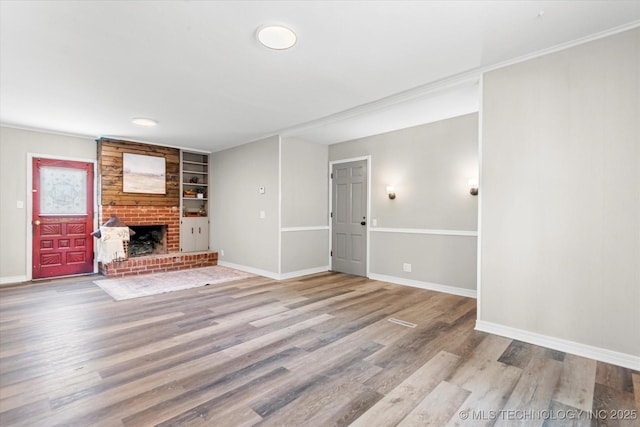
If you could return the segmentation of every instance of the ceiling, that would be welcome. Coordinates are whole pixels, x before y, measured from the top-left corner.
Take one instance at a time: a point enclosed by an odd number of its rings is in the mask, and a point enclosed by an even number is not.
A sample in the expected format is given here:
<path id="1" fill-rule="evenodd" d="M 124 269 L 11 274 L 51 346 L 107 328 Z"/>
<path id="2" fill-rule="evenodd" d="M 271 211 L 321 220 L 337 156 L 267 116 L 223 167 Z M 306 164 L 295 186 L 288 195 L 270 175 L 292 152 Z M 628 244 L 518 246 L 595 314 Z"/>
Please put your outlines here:
<path id="1" fill-rule="evenodd" d="M 0 122 L 4 125 L 96 137 L 103 136 L 215 151 L 279 133 L 329 144 L 463 114 L 478 110 L 478 79 L 481 69 L 606 31 L 639 25 L 640 1 L 214 1 L 2 1 L 0 7 Z M 296 30 L 298 41 L 292 49 L 277 52 L 258 45 L 255 34 L 258 27 L 276 22 Z M 143 116 L 158 120 L 158 127 L 146 128 L 131 124 L 131 118 Z"/>

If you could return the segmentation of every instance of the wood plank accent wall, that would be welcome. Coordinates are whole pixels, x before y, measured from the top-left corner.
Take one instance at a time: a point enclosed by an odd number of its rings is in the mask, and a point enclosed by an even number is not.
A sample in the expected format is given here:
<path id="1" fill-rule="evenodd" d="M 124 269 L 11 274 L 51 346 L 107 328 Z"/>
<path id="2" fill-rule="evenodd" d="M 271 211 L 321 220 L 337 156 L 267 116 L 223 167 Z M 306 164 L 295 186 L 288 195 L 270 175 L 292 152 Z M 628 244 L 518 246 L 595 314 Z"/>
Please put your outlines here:
<path id="1" fill-rule="evenodd" d="M 98 140 L 98 166 L 101 179 L 101 205 L 120 206 L 179 206 L 180 187 L 179 189 L 180 153 L 179 149 L 145 144 L 127 141 L 102 138 Z M 166 158 L 166 194 L 161 195 L 157 194 L 127 193 L 123 192 L 123 174 L 122 153 L 128 153 L 162 157 Z"/>

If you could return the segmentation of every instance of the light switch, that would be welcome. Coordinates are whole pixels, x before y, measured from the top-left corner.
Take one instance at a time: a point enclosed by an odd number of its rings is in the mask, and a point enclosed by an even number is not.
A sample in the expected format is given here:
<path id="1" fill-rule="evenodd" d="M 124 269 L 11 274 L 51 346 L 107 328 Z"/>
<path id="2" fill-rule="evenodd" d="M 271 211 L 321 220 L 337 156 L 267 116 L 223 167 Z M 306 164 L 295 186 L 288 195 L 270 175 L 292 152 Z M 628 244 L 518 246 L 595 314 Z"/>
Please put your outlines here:
<path id="1" fill-rule="evenodd" d="M 373 227 L 377 226 L 377 219 L 372 219 L 372 225 Z"/>
<path id="2" fill-rule="evenodd" d="M 18 209 L 23 209 L 24 207 L 24 202 L 22 201 L 17 201 L 17 204 L 16 205 Z"/>
<path id="3" fill-rule="evenodd" d="M 261 210 L 259 214 L 259 218 L 261 219 L 265 219 L 266 215 L 265 211 Z"/>

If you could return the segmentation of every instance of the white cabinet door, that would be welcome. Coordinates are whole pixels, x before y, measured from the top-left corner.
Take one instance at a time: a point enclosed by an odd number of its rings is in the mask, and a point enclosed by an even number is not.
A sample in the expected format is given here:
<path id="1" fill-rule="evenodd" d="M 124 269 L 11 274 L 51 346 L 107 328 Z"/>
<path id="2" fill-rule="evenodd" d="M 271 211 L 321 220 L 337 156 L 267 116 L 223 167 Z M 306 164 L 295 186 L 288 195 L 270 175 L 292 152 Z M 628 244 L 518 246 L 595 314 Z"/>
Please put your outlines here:
<path id="1" fill-rule="evenodd" d="M 209 248 L 209 222 L 208 217 L 181 217 L 180 242 L 181 251 L 184 252 L 207 251 Z"/>
<path id="2" fill-rule="evenodd" d="M 208 216 L 204 218 L 197 218 L 196 242 L 195 251 L 205 251 L 209 250 L 209 221 Z"/>

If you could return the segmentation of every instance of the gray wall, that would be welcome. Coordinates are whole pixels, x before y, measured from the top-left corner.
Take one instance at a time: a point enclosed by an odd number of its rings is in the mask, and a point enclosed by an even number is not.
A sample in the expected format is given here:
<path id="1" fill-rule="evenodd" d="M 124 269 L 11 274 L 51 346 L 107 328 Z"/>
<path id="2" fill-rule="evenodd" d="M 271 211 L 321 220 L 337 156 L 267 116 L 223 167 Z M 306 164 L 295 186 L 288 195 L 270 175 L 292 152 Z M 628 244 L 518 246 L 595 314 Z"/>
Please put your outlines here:
<path id="1" fill-rule="evenodd" d="M 212 186 L 211 218 L 212 250 L 219 251 L 219 261 L 237 264 L 277 274 L 279 273 L 278 239 L 279 235 L 279 182 L 278 178 L 279 164 L 279 139 L 277 136 L 212 154 L 211 158 Z M 259 194 L 259 186 L 265 186 L 265 194 Z M 265 211 L 265 219 L 260 219 L 260 211 Z M 224 250 L 224 257 L 220 254 Z"/>
<path id="2" fill-rule="evenodd" d="M 328 147 L 293 138 L 274 137 L 219 152 L 212 155 L 212 248 L 218 251 L 221 264 L 228 263 L 274 277 L 314 270 L 319 271 L 327 269 L 328 259 L 328 171 Z M 265 187 L 265 194 L 259 194 L 258 189 L 261 185 Z M 265 212 L 265 219 L 259 219 L 260 210 Z"/>
<path id="3" fill-rule="evenodd" d="M 431 232 L 445 230 L 476 232 L 477 228 L 477 198 L 469 194 L 468 179 L 478 175 L 478 114 L 471 114 L 446 120 L 329 146 L 329 157 L 331 161 L 371 155 L 371 194 L 370 273 L 469 290 L 476 289 L 476 254 L 477 240 L 475 236 L 441 235 Z M 387 185 L 394 185 L 397 196 L 395 200 L 390 200 L 385 191 Z M 412 273 L 403 272 L 403 263 L 412 264 Z M 375 218 L 377 227 L 371 224 Z M 381 227 L 385 232 L 375 230 Z"/>
<path id="4" fill-rule="evenodd" d="M 640 357 L 640 77 L 640 28 L 487 73 L 484 77 L 481 195 L 482 199 L 480 320 Z"/>
<path id="5" fill-rule="evenodd" d="M 372 232 L 371 237 L 371 252 L 370 259 L 372 266 L 372 272 L 402 278 L 472 290 L 476 290 L 477 262 L 477 237 L 391 233 L 382 233 Z M 412 269 L 411 273 L 402 271 L 403 262 L 411 263 Z"/>
<path id="6" fill-rule="evenodd" d="M 96 160 L 97 154 L 97 148 L 95 140 L 4 127 L 0 127 L 0 182 L 2 186 L 0 193 L 0 283 L 25 280 L 28 275 L 26 253 L 26 232 L 29 221 L 27 207 L 27 153 L 31 153 L 89 160 Z M 17 209 L 17 201 L 24 202 L 24 209 Z"/>
<path id="7" fill-rule="evenodd" d="M 328 147 L 291 137 L 283 137 L 281 145 L 282 211 L 282 274 L 313 269 L 327 269 L 329 256 L 328 239 Z M 305 228 L 319 228 L 325 228 L 310 230 Z"/>
<path id="8" fill-rule="evenodd" d="M 308 142 L 296 138 L 282 137 L 282 227 L 328 226 L 328 146 Z"/>
<path id="9" fill-rule="evenodd" d="M 284 274 L 309 270 L 328 271 L 329 250 L 328 243 L 328 230 L 314 230 L 312 231 L 291 231 L 282 233 L 282 273 Z"/>

